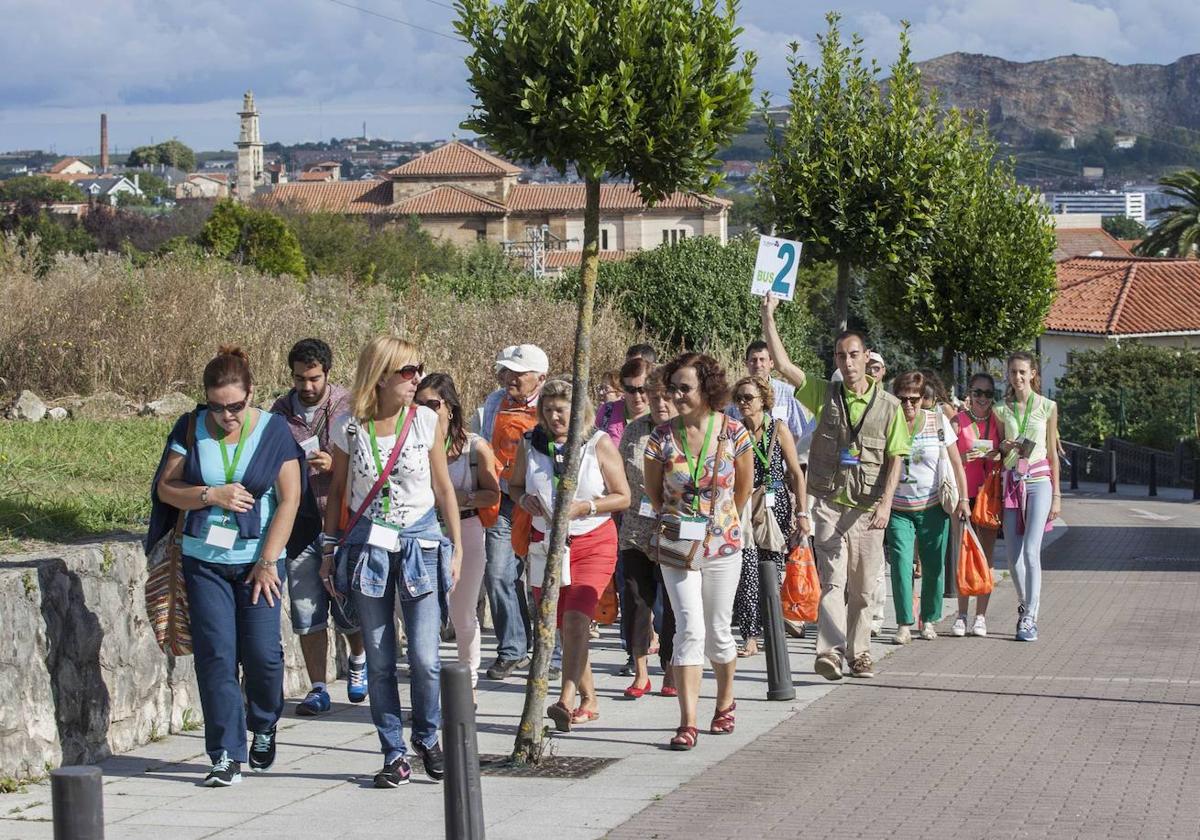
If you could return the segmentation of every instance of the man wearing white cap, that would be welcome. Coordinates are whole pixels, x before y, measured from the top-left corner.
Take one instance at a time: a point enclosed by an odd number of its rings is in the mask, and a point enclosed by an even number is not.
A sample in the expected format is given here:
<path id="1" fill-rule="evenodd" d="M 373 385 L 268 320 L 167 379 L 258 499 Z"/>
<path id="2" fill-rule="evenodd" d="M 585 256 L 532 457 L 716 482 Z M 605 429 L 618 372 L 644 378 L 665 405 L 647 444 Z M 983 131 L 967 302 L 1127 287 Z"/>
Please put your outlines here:
<path id="1" fill-rule="evenodd" d="M 511 542 L 514 512 L 514 506 L 507 493 L 516 452 L 523 436 L 537 424 L 537 401 L 548 372 L 548 357 L 542 349 L 532 344 L 505 347 L 497 357 L 496 371 L 503 388 L 503 394 L 490 410 L 486 402 L 480 434 L 489 440 L 496 458 L 501 490 L 501 506 L 496 524 L 487 530 L 484 586 L 488 594 L 498 645 L 496 661 L 487 669 L 488 679 L 503 680 L 515 670 L 528 665 L 529 611 L 523 581 L 523 559 L 516 556 Z"/>

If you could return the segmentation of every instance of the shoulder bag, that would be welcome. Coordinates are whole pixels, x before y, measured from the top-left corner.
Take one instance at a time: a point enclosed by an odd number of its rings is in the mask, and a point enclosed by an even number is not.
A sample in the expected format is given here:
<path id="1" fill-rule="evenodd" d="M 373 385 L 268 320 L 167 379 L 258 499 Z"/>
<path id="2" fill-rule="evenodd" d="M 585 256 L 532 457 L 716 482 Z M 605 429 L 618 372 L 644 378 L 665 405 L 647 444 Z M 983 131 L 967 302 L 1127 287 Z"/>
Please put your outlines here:
<path id="1" fill-rule="evenodd" d="M 774 451 L 778 444 L 778 436 L 775 424 L 783 421 L 773 420 L 771 439 L 768 443 L 766 456 L 768 462 L 766 482 L 752 491 L 750 520 L 752 528 L 752 536 L 756 547 L 763 551 L 778 553 L 783 553 L 786 547 L 786 539 L 775 517 L 773 508 L 767 505 L 767 495 L 774 491 L 770 484 L 769 466 Z"/>
<path id="2" fill-rule="evenodd" d="M 693 571 L 699 570 L 704 557 L 711 532 L 708 528 L 703 539 L 681 539 L 680 532 L 682 521 L 678 515 L 660 515 L 657 527 L 650 540 L 650 559 L 662 565 Z M 717 480 L 725 443 L 727 423 L 725 418 L 722 414 L 722 425 L 716 448 L 711 486 L 710 517 L 715 512 L 718 492 Z"/>
<path id="3" fill-rule="evenodd" d="M 936 417 L 938 431 L 937 433 L 939 444 L 939 464 L 938 468 L 939 482 L 939 499 L 942 509 L 949 515 L 953 515 L 959 503 L 959 495 L 957 483 L 947 452 L 946 438 L 944 426 L 945 420 L 939 413 Z"/>
<path id="4" fill-rule="evenodd" d="M 144 591 L 147 615 L 154 632 L 157 645 L 164 653 L 174 656 L 186 656 L 192 654 L 192 643 L 190 631 L 190 617 L 186 587 L 182 566 L 182 538 L 187 512 L 180 509 L 174 527 L 155 544 L 148 555 L 148 574 Z M 189 452 L 195 446 L 196 428 L 196 412 L 189 414 L 186 443 Z"/>

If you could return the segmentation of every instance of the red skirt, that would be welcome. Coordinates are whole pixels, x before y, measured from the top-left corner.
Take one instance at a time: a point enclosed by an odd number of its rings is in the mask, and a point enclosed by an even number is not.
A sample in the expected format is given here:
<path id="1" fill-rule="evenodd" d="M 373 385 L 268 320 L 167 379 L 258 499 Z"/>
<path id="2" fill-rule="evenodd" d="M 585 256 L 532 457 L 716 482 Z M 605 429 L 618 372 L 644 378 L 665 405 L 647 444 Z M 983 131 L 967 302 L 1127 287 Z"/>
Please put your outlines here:
<path id="1" fill-rule="evenodd" d="M 570 545 L 570 568 L 571 584 L 560 589 L 557 607 L 557 626 L 561 627 L 564 613 L 569 610 L 585 614 L 590 620 L 594 618 L 599 601 L 615 570 L 617 560 L 618 534 L 615 524 L 610 520 L 586 534 L 572 537 Z M 535 599 L 540 602 L 541 587 L 533 587 Z"/>

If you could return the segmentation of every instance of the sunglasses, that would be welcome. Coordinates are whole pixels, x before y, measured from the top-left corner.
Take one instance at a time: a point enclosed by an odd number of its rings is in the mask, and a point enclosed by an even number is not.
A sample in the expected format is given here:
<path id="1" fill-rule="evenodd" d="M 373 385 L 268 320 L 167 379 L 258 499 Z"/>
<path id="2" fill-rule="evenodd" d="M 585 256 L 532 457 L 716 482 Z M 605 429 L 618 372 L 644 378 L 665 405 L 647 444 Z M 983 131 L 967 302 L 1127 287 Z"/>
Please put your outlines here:
<path id="1" fill-rule="evenodd" d="M 920 396 L 901 396 L 897 398 L 902 404 L 917 405 L 924 399 Z"/>
<path id="2" fill-rule="evenodd" d="M 970 392 L 971 396 L 979 398 L 993 399 L 995 395 L 995 391 L 991 389 L 972 389 Z"/>
<path id="3" fill-rule="evenodd" d="M 754 393 L 742 393 L 734 395 L 734 401 L 740 404 L 748 404 L 759 398 L 759 395 Z"/>
<path id="4" fill-rule="evenodd" d="M 423 401 L 416 401 L 419 406 L 426 407 L 436 412 L 440 411 L 443 404 L 442 400 L 435 398 L 431 398 Z"/>
<path id="5" fill-rule="evenodd" d="M 421 363 L 416 365 L 407 365 L 397 370 L 392 372 L 392 375 L 398 375 L 402 380 L 407 382 L 419 377 L 423 376 L 425 366 Z"/>
<path id="6" fill-rule="evenodd" d="M 220 414 L 224 413 L 231 414 L 239 414 L 245 409 L 248 403 L 248 399 L 244 399 L 239 402 L 224 404 L 209 401 L 206 406 L 210 412 L 214 414 Z"/>
<path id="7" fill-rule="evenodd" d="M 692 386 L 684 384 L 685 385 L 676 385 L 672 384 L 667 386 L 666 391 L 669 394 L 673 394 L 681 396 L 686 396 L 694 390 Z"/>
<path id="8" fill-rule="evenodd" d="M 643 395 L 647 393 L 647 388 L 644 386 L 633 386 L 628 384 L 622 383 L 622 389 L 626 394 L 635 395 Z"/>

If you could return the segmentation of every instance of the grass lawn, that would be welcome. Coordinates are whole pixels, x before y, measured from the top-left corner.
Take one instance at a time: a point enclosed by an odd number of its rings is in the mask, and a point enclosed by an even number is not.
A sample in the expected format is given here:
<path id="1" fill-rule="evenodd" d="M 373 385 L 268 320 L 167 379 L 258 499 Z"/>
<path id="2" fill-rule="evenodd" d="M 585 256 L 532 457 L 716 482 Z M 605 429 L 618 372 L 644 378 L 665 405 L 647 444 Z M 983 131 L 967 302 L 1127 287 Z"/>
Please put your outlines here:
<path id="1" fill-rule="evenodd" d="M 142 529 L 150 512 L 149 488 L 172 421 L 146 418 L 108 421 L 71 421 L 31 423 L 0 421 L 0 549 L 12 551 L 23 541 L 68 541 L 117 531 Z"/>

